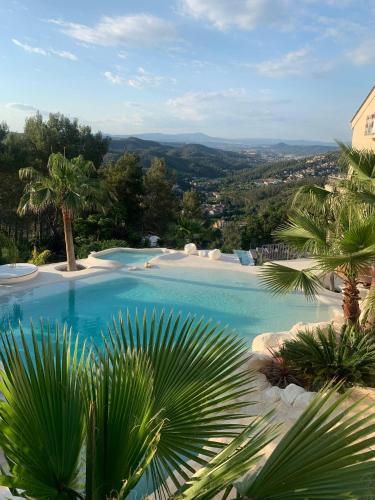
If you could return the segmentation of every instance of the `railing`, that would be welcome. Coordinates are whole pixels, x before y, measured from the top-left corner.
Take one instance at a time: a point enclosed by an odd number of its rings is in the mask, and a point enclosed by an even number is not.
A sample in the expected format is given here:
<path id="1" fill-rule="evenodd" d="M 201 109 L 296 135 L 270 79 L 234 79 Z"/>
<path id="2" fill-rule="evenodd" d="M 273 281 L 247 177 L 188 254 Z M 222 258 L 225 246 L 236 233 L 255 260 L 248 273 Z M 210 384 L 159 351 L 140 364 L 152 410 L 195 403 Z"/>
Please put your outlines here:
<path id="1" fill-rule="evenodd" d="M 269 244 L 258 247 L 253 251 L 257 257 L 257 264 L 259 260 L 262 262 L 266 261 L 281 260 L 291 260 L 300 258 L 304 258 L 308 257 L 308 252 L 298 252 L 292 249 L 285 244 L 281 243 L 276 244 Z"/>

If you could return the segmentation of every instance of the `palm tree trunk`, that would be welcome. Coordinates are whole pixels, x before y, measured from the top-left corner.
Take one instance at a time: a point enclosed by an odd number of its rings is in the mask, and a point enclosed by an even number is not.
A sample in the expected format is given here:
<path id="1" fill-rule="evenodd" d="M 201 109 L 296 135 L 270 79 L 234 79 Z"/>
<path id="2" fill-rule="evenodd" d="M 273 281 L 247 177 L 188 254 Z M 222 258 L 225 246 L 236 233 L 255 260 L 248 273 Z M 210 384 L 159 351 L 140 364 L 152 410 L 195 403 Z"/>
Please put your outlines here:
<path id="1" fill-rule="evenodd" d="M 76 271 L 77 269 L 74 247 L 72 231 L 71 217 L 70 212 L 63 208 L 62 210 L 64 230 L 65 241 L 67 262 L 67 271 Z"/>
<path id="2" fill-rule="evenodd" d="M 347 323 L 354 324 L 358 324 L 360 315 L 359 298 L 359 292 L 356 281 L 346 280 L 344 284 L 343 297 L 343 308 L 344 318 Z"/>

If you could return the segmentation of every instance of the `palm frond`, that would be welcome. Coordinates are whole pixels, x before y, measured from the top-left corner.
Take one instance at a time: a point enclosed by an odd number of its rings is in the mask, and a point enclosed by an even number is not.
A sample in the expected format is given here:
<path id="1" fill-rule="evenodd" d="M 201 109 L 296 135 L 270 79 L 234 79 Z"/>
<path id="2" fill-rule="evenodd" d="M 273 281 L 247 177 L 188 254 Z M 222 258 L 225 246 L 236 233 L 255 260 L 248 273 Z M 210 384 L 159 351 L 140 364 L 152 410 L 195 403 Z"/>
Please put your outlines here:
<path id="1" fill-rule="evenodd" d="M 243 427 L 232 420 L 241 418 L 241 410 L 247 404 L 240 399 L 251 390 L 251 377 L 248 371 L 243 368 L 247 355 L 247 347 L 245 341 L 238 336 L 226 333 L 224 329 L 202 319 L 198 321 L 191 315 L 183 319 L 178 315 L 169 314 L 166 318 L 163 312 L 158 318 L 154 311 L 149 319 L 145 311 L 141 322 L 136 318 L 132 322 L 129 312 L 125 321 L 120 317 L 118 325 L 115 321 L 106 346 L 112 357 L 118 348 L 125 353 L 131 350 L 143 352 L 149 357 L 154 375 L 154 383 L 153 396 L 154 400 L 153 413 L 163 411 L 164 425 L 160 432 L 160 439 L 155 457 L 151 465 L 150 479 L 157 488 L 168 490 L 164 481 L 167 475 L 176 486 L 194 471 L 188 461 L 195 461 L 204 465 L 208 457 L 212 457 L 223 445 L 217 438 L 233 438 Z"/>
<path id="2" fill-rule="evenodd" d="M 122 354 L 115 352 L 111 358 L 107 355 L 101 355 L 98 361 L 91 366 L 87 387 L 88 391 L 86 399 L 88 406 L 87 411 L 88 419 L 87 423 L 88 435 L 86 469 L 86 496 L 93 499 L 112 498 L 126 498 L 127 494 L 136 486 L 154 456 L 160 436 L 160 431 L 164 423 L 162 417 L 154 412 L 153 379 L 152 368 L 146 356 L 140 353 L 130 352 Z"/>
<path id="3" fill-rule="evenodd" d="M 295 213 L 289 217 L 288 222 L 274 233 L 275 237 L 292 247 L 300 251 L 306 251 L 315 253 L 327 249 L 327 227 L 321 220 L 304 211 L 295 211 Z"/>
<path id="4" fill-rule="evenodd" d="M 372 461 L 375 456 L 375 452 L 372 448 L 375 444 L 375 415 L 369 406 L 359 409 L 360 401 L 343 408 L 342 404 L 348 400 L 349 392 L 337 397 L 333 387 L 319 393 L 279 443 L 258 474 L 251 477 L 240 489 L 240 493 L 249 498 L 275 499 L 306 498 L 366 498 L 373 489 L 375 474 Z"/>
<path id="5" fill-rule="evenodd" d="M 339 146 L 341 150 L 343 160 L 352 171 L 359 180 L 371 183 L 375 183 L 375 153 L 371 150 L 361 150 L 350 147 L 344 144 L 339 142 Z"/>
<path id="6" fill-rule="evenodd" d="M 268 263 L 260 268 L 260 275 L 261 283 L 268 289 L 276 295 L 279 294 L 285 294 L 294 291 L 302 291 L 308 299 L 314 299 L 322 287 L 322 284 L 319 278 L 312 269 L 298 270 L 276 263 Z"/>
<path id="7" fill-rule="evenodd" d="M 213 498 L 221 492 L 232 487 L 233 483 L 253 469 L 262 457 L 264 448 L 277 437 L 279 426 L 271 423 L 273 413 L 269 413 L 263 417 L 254 418 L 250 424 L 205 466 L 198 470 L 173 496 L 173 500 L 204 500 Z"/>
<path id="8" fill-rule="evenodd" d="M 73 339 L 65 328 L 61 336 L 56 328 L 55 336 L 51 333 L 49 327 L 46 334 L 42 326 L 38 333 L 32 328 L 30 347 L 21 327 L 18 335 L 12 332 L 0 334 L 1 351 L 0 357 L 4 367 L 1 383 L 1 391 L 5 398 L 0 407 L 0 445 L 4 452 L 10 465 L 9 476 L 0 479 L 3 484 L 23 490 L 29 497 L 44 498 L 60 498 L 75 491 L 75 495 L 79 496 L 78 476 L 80 468 L 80 454 L 84 437 L 84 405 L 81 388 L 81 381 L 85 357 L 84 346 L 80 356 L 78 350 L 78 338 Z M 20 348 L 18 338 L 21 342 Z"/>
<path id="9" fill-rule="evenodd" d="M 306 201 L 310 204 L 314 206 L 318 205 L 323 206 L 327 202 L 332 195 L 331 191 L 320 186 L 314 185 L 304 185 L 299 188 L 294 196 L 292 206 L 298 206 L 305 205 Z"/>

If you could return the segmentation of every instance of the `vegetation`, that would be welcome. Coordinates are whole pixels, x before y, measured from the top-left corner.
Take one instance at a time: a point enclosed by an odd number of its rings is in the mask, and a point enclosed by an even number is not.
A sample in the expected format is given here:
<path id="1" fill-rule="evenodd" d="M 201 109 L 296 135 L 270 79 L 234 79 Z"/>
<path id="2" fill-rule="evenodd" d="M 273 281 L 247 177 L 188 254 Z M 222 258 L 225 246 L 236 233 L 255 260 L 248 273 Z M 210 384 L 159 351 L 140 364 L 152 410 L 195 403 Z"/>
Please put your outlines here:
<path id="1" fill-rule="evenodd" d="M 317 328 L 315 331 L 298 333 L 295 339 L 288 340 L 283 344 L 278 353 L 287 367 L 295 371 L 297 377 L 311 390 L 319 390 L 328 382 L 332 381 L 341 382 L 344 389 L 355 385 L 374 386 L 375 380 L 375 339 L 372 331 L 364 332 L 352 326 L 344 326 L 339 333 L 330 324 L 326 329 Z"/>
<path id="2" fill-rule="evenodd" d="M 18 250 L 14 242 L 6 235 L 0 232 L 0 263 L 15 263 L 17 259 L 18 254 Z"/>
<path id="3" fill-rule="evenodd" d="M 142 477 L 147 478 L 146 493 L 157 489 L 161 497 L 179 499 L 209 499 L 221 492 L 233 490 L 235 481 L 247 474 L 245 481 L 237 485 L 237 498 L 292 498 L 324 496 L 328 498 L 363 498 L 372 491 L 373 465 L 375 438 L 373 433 L 375 416 L 367 407 L 359 410 L 358 403 L 342 409 L 347 393 L 333 399 L 334 389 L 326 389 L 316 397 L 262 465 L 263 449 L 279 434 L 271 415 L 251 419 L 250 425 L 244 426 L 234 423 L 245 404 L 237 401 L 249 391 L 250 376 L 243 368 L 246 347 L 242 341 L 205 322 L 163 315 L 138 322 L 129 317 L 115 325 L 101 348 L 80 346 L 78 339 L 67 332 L 33 331 L 30 345 L 21 329 L 20 335 L 1 333 L 1 360 L 4 367 L 1 384 L 4 400 L 0 407 L 0 444 L 9 463 L 9 472 L 3 472 L 0 482 L 24 498 L 124 499 L 134 492 Z M 229 445 L 224 445 L 218 438 L 230 439 Z M 190 461 L 195 460 L 200 468 L 197 472 Z"/>
<path id="4" fill-rule="evenodd" d="M 49 250 L 38 251 L 38 250 L 35 246 L 32 252 L 31 258 L 28 262 L 33 264 L 37 266 L 40 266 L 46 264 L 49 257 L 50 257 L 51 253 Z"/>
<path id="5" fill-rule="evenodd" d="M 51 206 L 61 211 L 63 221 L 68 272 L 77 270 L 73 240 L 72 221 L 75 214 L 82 212 L 87 206 L 99 206 L 104 207 L 108 202 L 109 194 L 102 183 L 95 177 L 96 171 L 92 162 L 85 161 L 81 156 L 69 160 L 60 153 L 50 155 L 48 162 L 48 175 L 44 175 L 31 167 L 20 170 L 20 179 L 28 181 L 19 205 L 19 212 L 24 215 L 28 210 L 38 213 L 42 212 L 46 207 Z"/>

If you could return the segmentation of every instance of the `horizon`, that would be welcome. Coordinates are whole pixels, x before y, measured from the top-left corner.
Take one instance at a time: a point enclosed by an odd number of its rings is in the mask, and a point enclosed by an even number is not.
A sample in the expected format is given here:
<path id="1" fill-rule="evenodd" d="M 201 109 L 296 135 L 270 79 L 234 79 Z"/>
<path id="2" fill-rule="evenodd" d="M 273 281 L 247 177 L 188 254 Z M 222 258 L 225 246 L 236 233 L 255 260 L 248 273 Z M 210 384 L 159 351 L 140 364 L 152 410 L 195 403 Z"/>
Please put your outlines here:
<path id="1" fill-rule="evenodd" d="M 231 140 L 252 139 L 273 139 L 332 143 L 336 139 L 347 141 L 351 137 L 350 120 L 373 85 L 372 64 L 375 60 L 375 37 L 372 32 L 371 17 L 375 11 L 362 0 L 326 0 L 319 2 L 312 0 L 234 0 L 230 8 L 225 0 L 186 0 L 160 1 L 156 5 L 145 0 L 128 2 L 126 8 L 114 0 L 104 4 L 83 0 L 78 6 L 70 0 L 61 5 L 47 5 L 41 0 L 7 0 L 0 8 L 3 24 L 0 121 L 5 120 L 13 131 L 22 131 L 25 118 L 39 111 L 46 117 L 51 112 L 60 112 L 109 135 L 176 134 L 202 134 Z"/>

